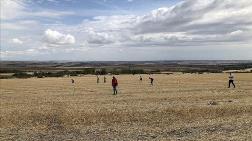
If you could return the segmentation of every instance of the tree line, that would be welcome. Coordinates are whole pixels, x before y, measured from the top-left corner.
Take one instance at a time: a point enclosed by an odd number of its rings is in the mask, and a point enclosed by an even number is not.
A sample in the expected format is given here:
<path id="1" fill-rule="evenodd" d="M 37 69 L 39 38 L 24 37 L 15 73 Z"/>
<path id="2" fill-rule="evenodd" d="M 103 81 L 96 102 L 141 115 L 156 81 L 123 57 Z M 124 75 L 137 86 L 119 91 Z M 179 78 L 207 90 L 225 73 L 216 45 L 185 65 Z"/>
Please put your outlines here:
<path id="1" fill-rule="evenodd" d="M 146 74 L 147 72 L 142 69 L 136 69 L 132 70 L 126 69 L 118 69 L 108 70 L 104 68 L 99 69 L 93 68 L 86 68 L 81 70 L 75 71 L 71 71 L 67 70 L 54 72 L 52 71 L 49 72 L 45 71 L 36 71 L 32 72 L 18 71 L 16 70 L 12 71 L 8 71 L 9 74 L 10 72 L 14 73 L 14 74 L 10 76 L 1 76 L 0 79 L 15 78 L 28 78 L 35 77 L 39 78 L 48 77 L 60 77 L 71 76 L 88 75 L 105 75 L 110 74 L 114 75 L 125 74 Z"/>
<path id="2" fill-rule="evenodd" d="M 62 77 L 71 76 L 90 75 L 105 75 L 109 74 L 113 75 L 126 74 L 157 74 L 161 73 L 161 70 L 158 69 L 154 70 L 135 69 L 117 68 L 110 69 L 102 68 L 84 68 L 84 69 L 76 71 L 71 70 L 53 71 L 30 71 L 10 70 L 1 70 L 0 73 L 13 73 L 13 75 L 0 75 L 0 79 L 19 78 L 28 78 L 35 77 L 39 78 L 50 77 Z M 209 69 L 178 69 L 178 72 L 187 73 L 195 73 L 199 74 L 208 73 L 222 73 L 222 71 L 221 70 Z M 249 72 L 243 72 L 246 73 L 251 73 L 252 71 L 252 70 Z"/>

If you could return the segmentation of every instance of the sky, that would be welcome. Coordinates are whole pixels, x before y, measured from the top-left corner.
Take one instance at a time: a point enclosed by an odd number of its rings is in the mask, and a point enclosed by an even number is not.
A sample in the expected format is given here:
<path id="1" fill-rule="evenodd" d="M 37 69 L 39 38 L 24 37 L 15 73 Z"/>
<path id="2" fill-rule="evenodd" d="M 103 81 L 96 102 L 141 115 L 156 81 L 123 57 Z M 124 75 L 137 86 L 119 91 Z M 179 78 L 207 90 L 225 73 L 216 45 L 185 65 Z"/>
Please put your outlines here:
<path id="1" fill-rule="evenodd" d="M 139 61 L 162 60 L 252 60 L 252 0 L 0 0 L 0 33 L 1 60 L 32 61 L 64 60 L 73 61 Z"/>

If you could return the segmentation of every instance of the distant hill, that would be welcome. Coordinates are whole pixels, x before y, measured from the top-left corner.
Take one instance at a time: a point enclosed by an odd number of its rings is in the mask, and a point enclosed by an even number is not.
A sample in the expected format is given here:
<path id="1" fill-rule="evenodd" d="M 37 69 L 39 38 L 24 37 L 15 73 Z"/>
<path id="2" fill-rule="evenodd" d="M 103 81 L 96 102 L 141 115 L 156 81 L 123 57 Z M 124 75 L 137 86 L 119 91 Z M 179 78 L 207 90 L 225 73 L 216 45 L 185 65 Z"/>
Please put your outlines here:
<path id="1" fill-rule="evenodd" d="M 49 71 L 70 70 L 68 71 L 75 70 L 81 70 L 85 68 L 91 68 L 120 69 L 128 69 L 132 70 L 137 69 L 141 69 L 149 71 L 153 71 L 157 70 L 162 71 L 174 71 L 189 72 L 193 71 L 206 72 L 220 72 L 228 70 L 241 70 L 252 68 L 252 60 L 174 60 L 170 61 L 92 61 L 82 62 L 60 61 L 0 61 L 0 71 L 3 72 L 12 70 L 27 71 Z"/>

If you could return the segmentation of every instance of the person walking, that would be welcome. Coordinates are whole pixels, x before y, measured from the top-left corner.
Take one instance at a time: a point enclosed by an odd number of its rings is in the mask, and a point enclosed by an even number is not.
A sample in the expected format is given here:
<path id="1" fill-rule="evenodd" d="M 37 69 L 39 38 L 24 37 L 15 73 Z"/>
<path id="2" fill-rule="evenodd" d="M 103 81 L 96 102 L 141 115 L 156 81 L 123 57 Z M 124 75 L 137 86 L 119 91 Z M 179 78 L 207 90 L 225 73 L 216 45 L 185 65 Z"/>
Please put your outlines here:
<path id="1" fill-rule="evenodd" d="M 116 95 L 117 93 L 117 89 L 118 83 L 117 79 L 113 76 L 112 80 L 113 94 Z"/>
<path id="2" fill-rule="evenodd" d="M 232 84 L 235 89 L 234 78 L 234 77 L 232 73 L 230 71 L 229 75 L 229 79 L 228 88 L 230 88 L 230 84 Z"/>
<path id="3" fill-rule="evenodd" d="M 154 78 L 153 77 L 149 77 L 151 85 L 153 85 Z"/>

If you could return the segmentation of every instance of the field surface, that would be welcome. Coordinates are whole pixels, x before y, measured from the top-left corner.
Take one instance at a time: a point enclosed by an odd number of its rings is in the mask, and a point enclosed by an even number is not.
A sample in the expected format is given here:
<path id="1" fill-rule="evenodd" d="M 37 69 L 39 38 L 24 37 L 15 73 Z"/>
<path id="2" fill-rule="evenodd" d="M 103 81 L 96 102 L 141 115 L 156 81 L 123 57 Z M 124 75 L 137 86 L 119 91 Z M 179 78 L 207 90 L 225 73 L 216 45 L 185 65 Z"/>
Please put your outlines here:
<path id="1" fill-rule="evenodd" d="M 252 139 L 252 73 L 246 73 L 235 74 L 235 80 L 236 88 L 227 88 L 227 80 L 228 74 L 218 74 L 183 74 L 161 75 L 154 75 L 154 86 L 149 85 L 148 75 L 142 75 L 144 81 L 140 82 L 138 75 L 122 75 L 116 76 L 119 82 L 119 91 L 118 95 L 112 95 L 111 83 L 111 76 L 107 76 L 107 83 L 103 83 L 103 77 L 100 78 L 100 84 L 96 83 L 96 76 L 71 77 L 75 80 L 75 87 L 71 83 L 71 78 L 47 78 L 15 79 L 0 79 L 0 141 L 26 141 L 56 141 L 85 140 L 89 141 L 94 140 L 172 140 L 223 140 L 243 141 Z"/>

